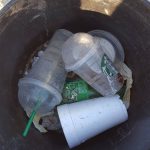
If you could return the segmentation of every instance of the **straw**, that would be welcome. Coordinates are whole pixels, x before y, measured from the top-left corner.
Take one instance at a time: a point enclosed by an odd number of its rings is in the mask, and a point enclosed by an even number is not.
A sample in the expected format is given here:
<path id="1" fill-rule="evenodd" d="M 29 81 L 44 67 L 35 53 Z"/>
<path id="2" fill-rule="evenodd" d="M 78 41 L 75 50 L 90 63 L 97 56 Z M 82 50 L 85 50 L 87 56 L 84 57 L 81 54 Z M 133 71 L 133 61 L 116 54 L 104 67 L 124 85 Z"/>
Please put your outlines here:
<path id="1" fill-rule="evenodd" d="M 34 108 L 33 107 L 33 111 L 32 111 L 28 122 L 24 131 L 23 132 L 22 136 L 25 137 L 27 136 L 29 131 L 34 118 L 37 112 L 37 111 L 41 104 L 41 102 L 42 101 L 38 100 Z"/>

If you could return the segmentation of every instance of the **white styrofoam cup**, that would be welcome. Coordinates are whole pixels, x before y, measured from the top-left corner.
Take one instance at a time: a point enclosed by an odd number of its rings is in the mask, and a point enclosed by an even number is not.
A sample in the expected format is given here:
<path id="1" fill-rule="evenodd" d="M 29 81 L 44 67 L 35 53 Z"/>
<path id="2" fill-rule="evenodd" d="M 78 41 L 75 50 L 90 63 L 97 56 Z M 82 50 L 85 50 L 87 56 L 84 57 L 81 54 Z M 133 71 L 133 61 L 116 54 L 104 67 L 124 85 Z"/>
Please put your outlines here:
<path id="1" fill-rule="evenodd" d="M 75 103 L 62 105 L 57 107 L 59 117 L 63 131 L 67 141 L 70 148 L 72 148 L 79 145 L 89 139 L 123 122 L 127 120 L 128 118 L 128 114 L 126 109 L 123 103 L 119 98 L 119 96 L 115 95 L 117 96 L 109 97 L 105 97 L 97 98 L 89 100 L 78 102 Z"/>

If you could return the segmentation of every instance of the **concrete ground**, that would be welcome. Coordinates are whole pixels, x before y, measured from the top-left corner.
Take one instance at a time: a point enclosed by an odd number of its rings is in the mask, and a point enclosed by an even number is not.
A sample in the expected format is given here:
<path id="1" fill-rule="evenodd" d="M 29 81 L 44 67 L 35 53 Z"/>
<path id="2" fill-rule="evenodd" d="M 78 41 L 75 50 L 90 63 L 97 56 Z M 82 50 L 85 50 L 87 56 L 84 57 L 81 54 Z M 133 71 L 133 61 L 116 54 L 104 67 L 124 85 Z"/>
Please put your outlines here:
<path id="1" fill-rule="evenodd" d="M 8 3 L 12 0 L 0 0 L 0 10 Z"/>

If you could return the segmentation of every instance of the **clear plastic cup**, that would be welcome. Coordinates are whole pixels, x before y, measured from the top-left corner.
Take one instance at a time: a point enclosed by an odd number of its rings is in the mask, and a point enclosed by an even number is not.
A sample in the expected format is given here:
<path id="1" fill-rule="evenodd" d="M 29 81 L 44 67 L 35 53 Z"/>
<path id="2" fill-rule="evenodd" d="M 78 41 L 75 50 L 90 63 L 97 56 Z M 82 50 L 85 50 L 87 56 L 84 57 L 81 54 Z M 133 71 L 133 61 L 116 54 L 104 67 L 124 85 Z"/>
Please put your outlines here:
<path id="1" fill-rule="evenodd" d="M 19 100 L 21 104 L 25 110 L 26 111 L 30 113 L 33 109 L 37 102 L 37 101 L 41 101 L 41 106 L 37 112 L 41 115 L 45 114 L 53 109 L 56 105 L 60 103 L 62 99 L 61 95 L 66 77 L 66 73 L 63 61 L 61 55 L 61 48 L 63 44 L 72 34 L 72 33 L 68 31 L 63 29 L 60 29 L 56 31 L 56 32 L 49 43 L 47 48 L 44 52 L 40 57 L 38 61 L 34 64 L 28 74 L 23 78 L 19 80 L 19 90 L 18 97 L 19 95 Z"/>
<path id="2" fill-rule="evenodd" d="M 123 84 L 123 80 L 122 76 L 121 76 L 113 65 L 113 64 L 106 54 L 104 53 L 103 49 L 100 44 L 100 39 L 85 33 L 77 33 L 72 36 L 64 43 L 62 52 L 62 56 L 65 63 L 65 69 L 69 71 L 73 71 L 77 74 L 89 84 L 102 95 L 105 96 L 113 95 L 120 90 Z"/>

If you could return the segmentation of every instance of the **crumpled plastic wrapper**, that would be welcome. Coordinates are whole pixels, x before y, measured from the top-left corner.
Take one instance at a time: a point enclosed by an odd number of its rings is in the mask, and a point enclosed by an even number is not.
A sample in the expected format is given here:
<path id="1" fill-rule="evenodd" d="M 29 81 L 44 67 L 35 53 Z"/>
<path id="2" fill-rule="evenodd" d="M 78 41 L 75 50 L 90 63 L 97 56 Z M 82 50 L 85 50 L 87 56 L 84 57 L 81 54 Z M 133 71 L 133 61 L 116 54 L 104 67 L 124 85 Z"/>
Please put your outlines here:
<path id="1" fill-rule="evenodd" d="M 52 111 L 42 116 L 36 115 L 35 116 L 33 122 L 34 126 L 42 133 L 45 133 L 49 131 L 47 130 L 59 130 L 61 127 L 58 116 L 56 114 L 55 110 L 52 110 Z M 26 112 L 28 117 L 30 117 L 29 113 Z M 40 125 L 40 120 L 42 120 L 42 122 Z"/>
<path id="2" fill-rule="evenodd" d="M 61 126 L 58 115 L 57 114 L 56 110 L 51 111 L 48 115 L 47 115 L 43 117 L 42 118 L 42 126 L 48 130 L 57 130 L 61 129 Z"/>
<path id="3" fill-rule="evenodd" d="M 35 127 L 36 128 L 42 133 L 44 133 L 49 132 L 39 123 L 41 119 L 41 116 L 37 115 L 36 114 L 33 120 L 33 123 Z M 30 115 L 27 111 L 26 113 L 29 118 L 30 116 Z"/>
<path id="4" fill-rule="evenodd" d="M 126 108 L 128 109 L 130 105 L 130 90 L 132 87 L 133 80 L 132 76 L 132 72 L 130 68 L 128 68 L 128 67 L 125 63 L 121 63 L 117 65 L 117 69 L 118 68 L 120 73 L 123 77 L 126 82 L 126 86 L 124 94 L 122 99 L 124 104 L 125 104 Z"/>

